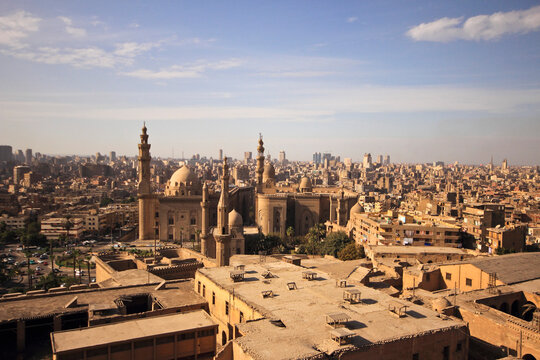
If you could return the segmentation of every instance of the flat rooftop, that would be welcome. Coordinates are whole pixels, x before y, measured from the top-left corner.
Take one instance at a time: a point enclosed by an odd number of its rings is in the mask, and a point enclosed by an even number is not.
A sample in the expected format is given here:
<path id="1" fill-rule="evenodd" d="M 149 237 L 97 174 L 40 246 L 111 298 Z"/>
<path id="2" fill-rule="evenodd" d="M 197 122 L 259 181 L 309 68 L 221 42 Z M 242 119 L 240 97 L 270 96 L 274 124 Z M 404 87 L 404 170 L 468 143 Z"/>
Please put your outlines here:
<path id="1" fill-rule="evenodd" d="M 112 288 L 75 290 L 56 293 L 41 294 L 0 300 L 0 323 L 23 319 L 41 318 L 59 314 L 64 314 L 88 309 L 90 305 L 98 304 L 102 305 L 106 304 L 116 308 L 114 301 L 124 295 L 152 294 L 164 308 L 173 308 L 201 304 L 205 304 L 206 300 L 194 291 L 193 280 L 168 281 L 164 289 L 154 290 L 158 284 L 153 284 Z M 77 295 L 77 307 L 65 308 L 66 304 L 72 300 Z"/>
<path id="2" fill-rule="evenodd" d="M 348 327 L 354 334 L 351 343 L 357 347 L 394 340 L 398 338 L 413 336 L 419 333 L 450 330 L 456 327 L 464 327 L 461 323 L 440 318 L 434 311 L 412 303 L 394 298 L 376 290 L 360 285 L 351 285 L 351 280 L 346 288 L 336 288 L 336 278 L 317 268 L 309 269 L 282 262 L 245 265 L 245 281 L 234 283 L 229 276 L 232 267 L 209 268 L 199 269 L 200 273 L 248 304 L 265 318 L 236 325 L 243 336 L 234 340 L 255 359 L 279 359 L 302 358 L 331 353 L 352 345 L 340 345 L 331 339 L 330 332 L 333 328 L 326 324 L 326 314 L 342 313 L 350 318 Z M 398 318 L 388 310 L 389 305 L 398 301 L 409 307 L 405 317 Z M 352 304 L 343 300 L 344 291 L 358 289 L 361 294 L 362 303 Z M 311 280 L 303 279 L 302 273 L 309 270 L 317 273 L 317 279 Z M 260 292 L 271 290 L 275 296 L 263 298 Z M 288 290 L 288 282 L 295 282 L 297 290 Z M 266 279 L 261 274 L 268 271 L 275 277 Z M 280 320 L 284 327 L 276 325 L 276 320 Z"/>
<path id="3" fill-rule="evenodd" d="M 209 327 L 217 325 L 204 310 L 200 310 L 191 312 L 169 315 L 157 316 L 153 317 L 133 320 L 111 324 L 78 329 L 55 332 L 51 333 L 51 338 L 53 353 L 60 353 L 85 348 L 101 346 L 114 343 L 118 343 L 150 337 L 182 332 L 195 329 Z"/>

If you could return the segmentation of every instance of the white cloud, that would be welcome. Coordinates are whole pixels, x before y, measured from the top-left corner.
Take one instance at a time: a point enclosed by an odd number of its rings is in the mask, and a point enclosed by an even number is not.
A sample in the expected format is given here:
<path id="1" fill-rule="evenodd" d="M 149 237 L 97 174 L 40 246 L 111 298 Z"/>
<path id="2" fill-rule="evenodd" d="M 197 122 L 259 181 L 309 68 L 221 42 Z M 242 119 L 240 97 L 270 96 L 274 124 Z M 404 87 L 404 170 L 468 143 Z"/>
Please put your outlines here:
<path id="1" fill-rule="evenodd" d="M 258 75 L 270 77 L 275 78 L 307 78 L 322 77 L 332 75 L 336 73 L 332 71 L 279 71 L 277 72 L 267 72 L 259 73 Z"/>
<path id="2" fill-rule="evenodd" d="M 162 41 L 152 43 L 146 43 L 128 42 L 117 44 L 114 53 L 119 56 L 123 56 L 131 58 L 135 57 L 139 55 L 144 52 L 151 50 L 153 48 L 161 46 Z"/>
<path id="3" fill-rule="evenodd" d="M 348 19 L 346 21 L 349 23 L 353 23 L 357 21 L 358 21 L 358 17 L 353 16 L 353 17 L 346 18 Z"/>
<path id="4" fill-rule="evenodd" d="M 237 67 L 242 65 L 243 61 L 236 59 L 229 59 L 215 62 L 199 61 L 192 64 L 184 65 L 176 65 L 163 69 L 158 70 L 140 69 L 129 72 L 120 72 L 121 75 L 142 79 L 157 80 L 174 79 L 197 78 L 203 76 L 204 73 L 210 70 L 225 70 Z"/>
<path id="5" fill-rule="evenodd" d="M 66 25 L 65 27 L 65 31 L 69 34 L 75 37 L 82 37 L 86 36 L 86 30 L 81 28 L 77 28 L 72 26 L 73 21 L 69 18 L 64 16 L 59 16 L 58 18 Z"/>
<path id="6" fill-rule="evenodd" d="M 111 68 L 119 64 L 131 64 L 132 60 L 125 58 L 119 57 L 98 47 L 74 48 L 41 47 L 36 49 L 0 50 L 1 53 L 18 58 L 45 64 L 65 64 L 82 68 Z"/>
<path id="7" fill-rule="evenodd" d="M 409 29 L 406 34 L 415 41 L 422 41 L 445 42 L 456 40 L 492 40 L 497 39 L 505 35 L 516 34 L 523 34 L 540 30 L 540 6 L 536 6 L 527 10 L 523 10 L 504 12 L 499 12 L 488 15 L 480 15 L 471 17 L 466 19 L 462 18 L 450 18 L 446 17 L 427 23 L 420 24 Z"/>
<path id="8" fill-rule="evenodd" d="M 35 32 L 39 30 L 39 23 L 43 20 L 24 11 L 18 11 L 10 15 L 0 17 L 0 45 L 6 45 L 13 48 L 21 48 L 25 46 L 21 41 L 30 35 L 30 33 Z"/>

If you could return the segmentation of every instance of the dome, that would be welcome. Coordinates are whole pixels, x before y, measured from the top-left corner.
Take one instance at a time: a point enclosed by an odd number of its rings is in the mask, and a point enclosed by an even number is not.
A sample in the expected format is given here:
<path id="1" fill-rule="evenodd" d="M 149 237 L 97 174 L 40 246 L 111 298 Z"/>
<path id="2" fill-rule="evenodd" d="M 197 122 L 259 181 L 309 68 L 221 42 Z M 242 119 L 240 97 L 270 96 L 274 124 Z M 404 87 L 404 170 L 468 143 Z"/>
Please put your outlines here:
<path id="1" fill-rule="evenodd" d="M 263 179 L 263 181 L 266 181 L 268 179 L 274 179 L 275 177 L 275 170 L 274 166 L 270 163 L 269 163 L 264 166 Z"/>
<path id="2" fill-rule="evenodd" d="M 194 183 L 198 183 L 199 181 L 198 177 L 192 173 L 188 166 L 183 166 L 174 172 L 170 179 L 170 186 L 175 187 L 179 185 L 180 184 L 187 184 L 190 182 Z"/>
<path id="3" fill-rule="evenodd" d="M 174 172 L 166 186 L 165 195 L 169 196 L 200 195 L 202 188 L 201 183 L 198 177 L 186 166 L 182 166 L 182 167 Z"/>
<path id="4" fill-rule="evenodd" d="M 441 297 L 432 301 L 432 309 L 440 313 L 444 309 L 452 306 L 452 305 L 445 297 Z"/>
<path id="5" fill-rule="evenodd" d="M 228 220 L 229 226 L 235 227 L 239 227 L 243 226 L 243 219 L 240 213 L 233 209 L 228 215 Z"/>
<path id="6" fill-rule="evenodd" d="M 364 212 L 364 210 L 363 206 L 359 203 L 357 202 L 351 209 L 350 211 L 351 215 L 354 214 L 359 214 Z"/>
<path id="7" fill-rule="evenodd" d="M 313 190 L 312 189 L 312 185 L 311 180 L 307 177 L 303 177 L 300 182 L 299 187 L 300 191 L 304 190 L 309 191 Z"/>

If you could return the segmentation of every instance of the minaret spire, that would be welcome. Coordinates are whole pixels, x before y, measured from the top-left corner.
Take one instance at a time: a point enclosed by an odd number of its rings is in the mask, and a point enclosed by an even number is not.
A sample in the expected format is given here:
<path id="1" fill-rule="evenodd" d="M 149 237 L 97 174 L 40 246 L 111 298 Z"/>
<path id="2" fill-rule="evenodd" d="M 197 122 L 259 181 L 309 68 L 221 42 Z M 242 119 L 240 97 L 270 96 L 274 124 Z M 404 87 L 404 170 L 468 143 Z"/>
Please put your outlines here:
<path id="1" fill-rule="evenodd" d="M 148 142 L 147 128 L 144 123 L 140 137 L 140 142 L 138 145 L 139 154 L 138 155 L 138 190 L 139 212 L 139 239 L 146 240 L 152 239 L 156 237 L 156 231 L 153 226 L 154 222 L 152 216 L 154 212 L 153 203 L 153 196 L 151 190 L 150 163 L 151 162 L 150 149 L 151 146 Z"/>
<path id="2" fill-rule="evenodd" d="M 228 212 L 229 198 L 228 194 L 229 182 L 229 169 L 226 156 L 224 157 L 223 166 L 222 185 L 222 189 L 220 197 L 218 204 L 218 222 L 217 226 L 221 234 L 228 234 Z"/>
<path id="3" fill-rule="evenodd" d="M 257 150 L 258 151 L 257 162 L 257 167 L 256 171 L 257 175 L 257 188 L 258 192 L 261 192 L 262 188 L 263 179 L 264 165 L 264 151 L 265 149 L 263 145 L 264 145 L 262 134 L 259 133 L 259 138 Z"/>

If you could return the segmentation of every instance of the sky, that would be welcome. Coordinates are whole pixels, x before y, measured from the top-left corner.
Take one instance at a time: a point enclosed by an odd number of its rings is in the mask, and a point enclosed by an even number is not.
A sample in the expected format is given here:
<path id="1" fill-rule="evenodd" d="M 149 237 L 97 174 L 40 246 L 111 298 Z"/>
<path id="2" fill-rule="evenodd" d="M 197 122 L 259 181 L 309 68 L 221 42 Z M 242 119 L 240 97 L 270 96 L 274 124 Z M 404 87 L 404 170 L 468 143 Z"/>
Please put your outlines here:
<path id="1" fill-rule="evenodd" d="M 136 155 L 141 127 L 146 120 L 152 156 L 178 157 L 196 154 L 216 158 L 221 148 L 228 157 L 243 158 L 244 151 L 256 152 L 258 135 L 262 133 L 268 153 L 275 158 L 282 149 L 290 160 L 311 160 L 313 152 L 327 152 L 360 161 L 364 153 L 389 154 L 393 162 L 419 163 L 437 161 L 486 164 L 492 155 L 496 163 L 507 157 L 510 164 L 540 164 L 540 2 L 523 0 L 379 1 L 99 1 L 5 1 L 0 1 L 0 144 L 47 154 L 87 154 L 115 152 L 120 155 Z"/>

